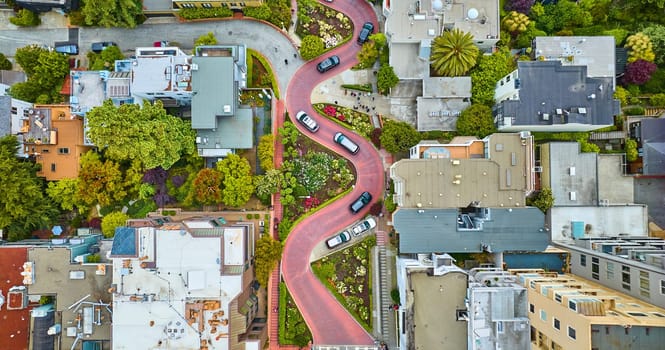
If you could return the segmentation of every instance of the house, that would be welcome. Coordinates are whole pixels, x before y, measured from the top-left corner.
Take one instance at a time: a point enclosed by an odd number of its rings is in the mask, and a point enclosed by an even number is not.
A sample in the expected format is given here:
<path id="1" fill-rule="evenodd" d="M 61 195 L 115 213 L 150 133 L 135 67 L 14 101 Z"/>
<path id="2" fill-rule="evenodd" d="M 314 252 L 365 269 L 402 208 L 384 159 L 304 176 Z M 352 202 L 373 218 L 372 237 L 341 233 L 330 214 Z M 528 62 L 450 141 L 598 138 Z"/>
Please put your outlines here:
<path id="1" fill-rule="evenodd" d="M 58 10 L 67 12 L 78 9 L 79 5 L 79 0 L 15 0 L 16 5 L 22 8 L 30 10 L 37 13 L 48 12 L 52 10 Z"/>
<path id="2" fill-rule="evenodd" d="M 399 235 L 399 253 L 404 254 L 415 254 L 437 252 L 458 253 L 520 251 L 541 251 L 545 250 L 550 241 L 550 232 L 545 226 L 545 216 L 539 209 L 532 207 L 506 208 L 481 208 L 467 207 L 465 208 L 430 209 L 405 208 L 399 209 L 393 214 L 393 223 L 395 230 Z"/>
<path id="3" fill-rule="evenodd" d="M 467 291 L 467 309 L 462 318 L 467 321 L 469 350 L 521 349 L 528 349 L 530 341 L 530 331 L 528 313 L 528 305 L 527 290 L 518 282 L 516 277 L 499 268 L 474 268 L 469 271 L 469 285 Z"/>
<path id="4" fill-rule="evenodd" d="M 665 175 L 665 118 L 642 118 L 639 122 L 631 123 L 631 135 L 638 143 L 638 150 L 641 157 L 641 172 L 643 175 L 656 176 L 661 176 Z"/>
<path id="5" fill-rule="evenodd" d="M 475 43 L 482 51 L 490 52 L 492 47 L 498 42 L 500 33 L 499 2 L 494 0 L 490 1 L 472 0 L 461 2 L 434 0 L 432 1 L 383 1 L 382 13 L 385 18 L 385 30 L 390 50 L 389 64 L 393 67 L 396 75 L 401 79 L 422 79 L 429 75 L 429 62 L 431 47 L 431 41 L 446 30 L 458 29 L 472 34 Z"/>
<path id="6" fill-rule="evenodd" d="M 393 164 L 390 169 L 390 175 L 394 183 L 394 194 L 393 199 L 397 205 L 403 208 L 460 208 L 472 205 L 478 207 L 524 207 L 526 195 L 533 191 L 534 177 L 533 142 L 530 133 L 501 134 L 497 133 L 480 140 L 469 138 L 455 138 L 451 144 L 419 143 L 410 150 L 411 157 L 424 159 L 404 159 Z"/>
<path id="7" fill-rule="evenodd" d="M 29 303 L 27 292 L 23 282 L 24 278 L 23 274 L 24 270 L 23 265 L 27 260 L 27 254 L 28 246 L 15 244 L 13 245 L 0 245 L 0 288 L 0 319 L 2 319 L 2 327 L 0 327 L 0 348 L 5 349 L 28 350 L 29 341 L 30 311 L 34 304 Z"/>
<path id="8" fill-rule="evenodd" d="M 428 77 L 422 78 L 422 96 L 417 96 L 417 127 L 418 131 L 442 130 L 449 131 L 456 130 L 457 119 L 460 113 L 470 105 L 471 91 L 471 79 L 469 76 L 463 77 Z"/>
<path id="9" fill-rule="evenodd" d="M 187 55 L 177 47 L 137 47 L 135 51 L 135 58 L 131 60 L 131 65 L 128 69 L 131 71 L 130 90 L 132 96 L 138 104 L 145 100 L 153 102 L 157 100 L 162 101 L 164 107 L 190 106 L 192 99 L 192 73 L 191 56 Z M 125 90 L 121 89 L 117 92 L 123 94 Z M 109 94 L 115 94 L 112 87 Z M 113 77 L 118 76 L 114 73 Z"/>
<path id="10" fill-rule="evenodd" d="M 36 162 L 42 166 L 36 175 L 44 177 L 49 181 L 67 178 L 77 178 L 79 169 L 79 161 L 83 154 L 92 149 L 92 146 L 86 145 L 84 141 L 84 129 L 83 120 L 70 114 L 70 107 L 66 105 L 35 105 L 35 107 L 27 110 L 27 119 L 23 119 L 21 131 L 23 135 L 23 148 L 25 153 L 34 157 Z"/>
<path id="11" fill-rule="evenodd" d="M 397 282 L 400 299 L 400 308 L 396 311 L 399 340 L 399 349 L 406 349 L 433 348 L 445 350 L 466 349 L 468 344 L 467 324 L 463 318 L 466 313 L 467 307 L 465 301 L 467 292 L 468 276 L 466 272 L 454 264 L 454 259 L 447 254 L 421 254 L 418 259 L 398 257 L 397 262 Z"/>
<path id="12" fill-rule="evenodd" d="M 192 217 L 177 222 L 162 218 L 153 225 L 147 220 L 117 228 L 110 257 L 113 261 L 113 349 L 146 349 L 163 347 L 185 349 L 219 348 L 224 349 L 261 349 L 266 342 L 266 321 L 256 318 L 259 306 L 253 283 L 254 277 L 252 266 L 254 251 L 255 234 L 253 224 L 244 222 L 227 223 L 223 218 Z"/>
<path id="13" fill-rule="evenodd" d="M 99 251 L 100 234 L 82 234 L 74 237 L 52 239 L 47 242 L 37 241 L 28 249 L 28 255 L 24 265 L 24 277 L 23 282 L 29 295 L 52 297 L 55 302 L 32 310 L 31 349 L 84 349 L 109 347 L 111 336 L 112 313 L 110 309 L 111 295 L 109 291 L 112 280 L 111 266 L 103 263 L 88 263 L 87 258 Z"/>
<path id="14" fill-rule="evenodd" d="M 239 90 L 246 87 L 246 45 L 219 45 L 217 46 L 200 46 L 196 48 L 196 54 L 192 59 L 192 101 L 191 112 L 192 128 L 197 132 L 196 141 L 199 156 L 206 158 L 207 165 L 212 167 L 217 160 L 238 149 L 249 149 L 253 147 L 253 111 L 249 108 L 239 108 Z"/>
<path id="15" fill-rule="evenodd" d="M 634 236 L 623 234 L 622 235 L 585 237 L 567 241 L 555 241 L 553 245 L 570 253 L 570 272 L 576 275 L 596 282 L 606 287 L 617 290 L 648 303 L 665 309 L 665 240 L 655 237 L 650 237 L 644 234 Z"/>
<path id="16" fill-rule="evenodd" d="M 622 154 L 600 154 L 592 152 L 581 152 L 579 142 L 549 142 L 540 146 L 540 180 L 541 186 L 550 188 L 554 197 L 554 206 L 606 206 L 633 203 L 633 178 L 625 176 L 622 170 L 624 162 Z"/>
<path id="17" fill-rule="evenodd" d="M 504 77 L 497 83 L 494 96 L 496 102 L 493 109 L 496 127 L 502 132 L 527 130 L 532 131 L 560 132 L 589 131 L 613 125 L 615 116 L 620 114 L 620 102 L 613 97 L 614 77 L 604 77 L 590 78 L 587 73 L 587 66 L 564 65 L 558 61 L 519 61 L 517 69 Z"/>
<path id="18" fill-rule="evenodd" d="M 556 61 L 561 62 L 564 66 L 568 65 L 575 66 L 587 66 L 587 76 L 594 78 L 612 78 L 612 85 L 613 91 L 616 84 L 616 76 L 615 67 L 616 63 L 615 52 L 615 38 L 612 36 L 543 36 L 534 38 L 532 48 L 532 52 L 535 60 Z"/>
<path id="19" fill-rule="evenodd" d="M 508 270 L 516 275 L 519 281 L 528 291 L 529 315 L 531 326 L 531 347 L 542 349 L 627 349 L 638 345 L 640 349 L 660 349 L 665 335 L 665 309 L 641 301 L 623 293 L 607 288 L 596 283 L 577 276 L 539 270 Z"/>
<path id="20" fill-rule="evenodd" d="M 210 9 L 219 7 L 232 9 L 233 10 L 239 10 L 245 7 L 258 7 L 263 4 L 263 0 L 250 0 L 246 2 L 238 2 L 230 0 L 171 0 L 173 9 L 200 8 L 205 8 Z"/>

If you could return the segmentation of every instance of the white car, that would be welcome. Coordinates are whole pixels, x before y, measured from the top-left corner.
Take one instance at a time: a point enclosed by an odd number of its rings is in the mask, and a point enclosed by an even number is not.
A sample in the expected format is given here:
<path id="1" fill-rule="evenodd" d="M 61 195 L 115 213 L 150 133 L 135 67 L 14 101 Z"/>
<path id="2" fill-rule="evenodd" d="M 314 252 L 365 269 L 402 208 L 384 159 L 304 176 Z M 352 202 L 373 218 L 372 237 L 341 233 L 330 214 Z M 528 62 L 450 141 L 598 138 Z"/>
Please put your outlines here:
<path id="1" fill-rule="evenodd" d="M 303 111 L 299 111 L 296 115 L 296 120 L 297 120 L 302 124 L 309 130 L 312 132 L 316 132 L 320 129 L 316 121 L 309 116 Z"/>
<path id="2" fill-rule="evenodd" d="M 326 245 L 331 249 L 345 242 L 347 242 L 351 239 L 351 235 L 346 231 L 344 231 L 339 234 L 331 238 L 326 241 Z"/>
<path id="3" fill-rule="evenodd" d="M 376 227 L 376 223 L 375 218 L 371 217 L 354 226 L 351 230 L 354 236 L 360 235 L 360 234 L 373 228 Z"/>

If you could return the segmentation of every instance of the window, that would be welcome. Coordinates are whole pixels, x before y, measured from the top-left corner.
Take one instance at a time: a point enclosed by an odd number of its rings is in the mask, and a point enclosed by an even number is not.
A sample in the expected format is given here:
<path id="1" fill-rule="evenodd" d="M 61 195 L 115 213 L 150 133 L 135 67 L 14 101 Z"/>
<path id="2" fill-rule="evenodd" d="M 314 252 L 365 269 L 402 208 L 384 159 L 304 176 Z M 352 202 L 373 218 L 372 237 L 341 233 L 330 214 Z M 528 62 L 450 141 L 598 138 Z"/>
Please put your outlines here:
<path id="1" fill-rule="evenodd" d="M 555 329 L 560 330 L 560 322 L 557 318 L 553 318 L 553 326 Z"/>
<path id="2" fill-rule="evenodd" d="M 529 304 L 529 309 L 530 313 L 535 313 L 535 308 L 534 304 Z"/>
<path id="3" fill-rule="evenodd" d="M 640 271 L 640 295 L 647 298 L 650 298 L 650 288 L 649 273 L 645 271 Z"/>
<path id="4" fill-rule="evenodd" d="M 546 321 L 547 319 L 547 315 L 546 311 L 541 309 L 540 312 L 540 317 L 542 321 Z"/>
<path id="5" fill-rule="evenodd" d="M 626 313 L 632 316 L 639 317 L 645 317 L 649 316 L 645 314 L 640 312 L 628 312 Z"/>
<path id="6" fill-rule="evenodd" d="M 580 256 L 580 262 L 581 266 L 582 266 L 586 267 L 587 263 L 586 265 L 586 255 L 582 254 Z"/>
<path id="7" fill-rule="evenodd" d="M 652 312 L 652 316 L 653 315 L 657 317 L 665 318 L 665 315 L 661 313 L 657 312 Z"/>
<path id="8" fill-rule="evenodd" d="M 69 154 L 69 148 L 58 148 L 58 154 Z"/>
<path id="9" fill-rule="evenodd" d="M 560 303 L 561 303 L 562 299 L 562 298 L 561 294 L 557 293 L 555 293 L 555 300 Z"/>
<path id="10" fill-rule="evenodd" d="M 606 267 L 607 279 L 609 280 L 613 280 L 614 276 L 614 267 L 613 263 L 608 262 L 606 263 Z"/>
<path id="11" fill-rule="evenodd" d="M 51 163 L 51 171 L 54 172 L 56 171 L 56 165 L 55 163 Z"/>
<path id="12" fill-rule="evenodd" d="M 576 307 L 576 303 L 573 301 L 569 301 L 568 304 L 569 308 L 574 311 L 577 311 Z"/>
<path id="13" fill-rule="evenodd" d="M 504 328 L 503 321 L 498 321 L 497 324 L 496 328 L 496 332 L 499 334 L 504 333 Z"/>
<path id="14" fill-rule="evenodd" d="M 468 320 L 468 312 L 467 310 L 463 310 L 459 309 L 457 310 L 456 311 L 456 320 L 459 321 L 463 321 Z"/>
<path id="15" fill-rule="evenodd" d="M 660 293 L 664 295 L 665 295 L 665 280 L 660 280 Z"/>
<path id="16" fill-rule="evenodd" d="M 630 291 L 631 287 L 630 285 L 631 281 L 630 276 L 630 267 L 623 265 L 622 266 L 622 287 L 627 290 Z"/>
<path id="17" fill-rule="evenodd" d="M 599 259 L 596 257 L 592 257 L 592 278 L 596 280 L 599 280 Z"/>
<path id="18" fill-rule="evenodd" d="M 535 289 L 536 285 L 535 281 L 530 281 L 529 286 L 530 284 L 530 288 Z"/>
<path id="19" fill-rule="evenodd" d="M 568 327 L 568 335 L 571 339 L 575 340 L 576 338 L 576 330 L 573 328 L 569 326 Z"/>

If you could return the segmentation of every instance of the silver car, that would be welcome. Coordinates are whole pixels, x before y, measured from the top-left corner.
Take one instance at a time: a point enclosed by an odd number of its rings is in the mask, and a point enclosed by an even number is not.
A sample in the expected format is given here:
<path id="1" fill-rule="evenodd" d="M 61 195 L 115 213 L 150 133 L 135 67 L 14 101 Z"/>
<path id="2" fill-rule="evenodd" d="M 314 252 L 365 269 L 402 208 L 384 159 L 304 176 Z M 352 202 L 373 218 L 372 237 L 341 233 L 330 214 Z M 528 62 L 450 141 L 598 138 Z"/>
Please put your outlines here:
<path id="1" fill-rule="evenodd" d="M 374 218 L 371 217 L 367 219 L 356 225 L 351 228 L 351 232 L 352 232 L 354 236 L 357 236 L 364 232 L 365 232 L 375 227 L 376 227 L 376 222 Z"/>
<path id="2" fill-rule="evenodd" d="M 347 242 L 351 239 L 351 235 L 346 231 L 344 231 L 339 234 L 331 238 L 326 241 L 326 245 L 331 249 L 345 242 Z"/>
<path id="3" fill-rule="evenodd" d="M 305 111 L 299 111 L 296 115 L 296 120 L 297 120 L 309 130 L 312 132 L 317 132 L 319 129 L 318 123 L 304 112 Z"/>

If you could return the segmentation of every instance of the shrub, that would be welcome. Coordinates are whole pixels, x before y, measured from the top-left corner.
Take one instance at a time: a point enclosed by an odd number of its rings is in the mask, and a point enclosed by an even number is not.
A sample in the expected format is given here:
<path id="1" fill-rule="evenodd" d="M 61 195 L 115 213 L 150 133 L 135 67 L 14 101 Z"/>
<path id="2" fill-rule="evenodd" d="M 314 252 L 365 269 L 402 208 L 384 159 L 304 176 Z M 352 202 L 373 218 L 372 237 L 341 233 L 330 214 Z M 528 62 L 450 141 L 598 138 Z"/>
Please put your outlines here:
<path id="1" fill-rule="evenodd" d="M 665 68 L 659 68 L 651 75 L 651 79 L 643 85 L 641 86 L 641 90 L 646 93 L 660 93 L 665 91 Z"/>
<path id="2" fill-rule="evenodd" d="M 370 134 L 370 137 L 371 141 L 377 149 L 381 149 L 381 142 L 380 138 L 382 131 L 382 129 L 380 128 L 374 128 Z"/>
<path id="3" fill-rule="evenodd" d="M 655 58 L 655 55 L 653 51 L 653 45 L 649 37 L 643 33 L 641 32 L 635 34 L 628 37 L 626 41 L 625 47 L 629 50 L 629 56 L 627 61 L 630 63 L 635 61 L 642 60 L 649 62 L 653 62 Z"/>
<path id="4" fill-rule="evenodd" d="M 259 219 L 260 218 L 260 214 L 256 213 L 253 215 L 254 220 L 255 219 Z"/>
<path id="5" fill-rule="evenodd" d="M 629 92 L 624 88 L 620 86 L 617 86 L 615 90 L 614 97 L 616 99 L 620 101 L 621 102 L 621 106 L 625 106 L 628 104 Z"/>
<path id="6" fill-rule="evenodd" d="M 124 226 L 126 222 L 130 217 L 124 213 L 120 212 L 113 212 L 103 217 L 101 223 L 101 227 L 104 237 L 109 238 L 113 237 L 115 232 L 116 227 Z"/>
<path id="7" fill-rule="evenodd" d="M 217 7 L 215 8 L 185 8 L 181 9 L 177 12 L 178 16 L 184 19 L 190 20 L 194 19 L 213 18 L 221 18 L 230 17 L 233 15 L 233 11 L 230 9 L 222 7 Z"/>
<path id="8" fill-rule="evenodd" d="M 642 107 L 636 106 L 634 107 L 632 107 L 624 109 L 624 114 L 627 115 L 644 115 L 645 111 L 646 110 Z"/>
<path id="9" fill-rule="evenodd" d="M 623 43 L 626 38 L 628 34 L 628 30 L 621 28 L 615 28 L 617 29 L 605 30 L 602 35 L 613 36 L 615 39 L 615 45 L 619 46 Z"/>
<path id="10" fill-rule="evenodd" d="M 0 70 L 10 70 L 12 69 L 12 65 L 11 61 L 8 60 L 4 54 L 0 53 Z"/>
<path id="11" fill-rule="evenodd" d="M 650 103 L 652 106 L 659 107 L 665 107 L 665 93 L 657 93 L 659 94 L 652 95 L 650 98 Z"/>
<path id="12" fill-rule="evenodd" d="M 493 133 L 495 131 L 495 127 L 491 110 L 488 106 L 481 104 L 474 104 L 463 111 L 457 121 L 457 130 L 460 135 L 473 136 L 481 138 Z"/>
<path id="13" fill-rule="evenodd" d="M 515 35 L 525 31 L 530 22 L 528 16 L 522 13 L 515 11 L 511 11 L 502 21 L 502 25 L 505 30 Z"/>
<path id="14" fill-rule="evenodd" d="M 322 54 L 325 50 L 324 43 L 322 39 L 317 36 L 311 35 L 306 35 L 302 40 L 300 49 L 300 53 L 301 57 L 305 60 L 310 60 Z"/>
<path id="15" fill-rule="evenodd" d="M 391 298 L 394 304 L 400 304 L 400 296 L 399 289 L 395 288 L 393 289 L 392 289 L 390 294 L 391 296 Z"/>
<path id="16" fill-rule="evenodd" d="M 29 10 L 25 9 L 21 9 L 17 12 L 16 16 L 9 19 L 11 23 L 17 26 L 27 27 L 31 27 L 38 26 L 41 22 L 39 15 Z"/>
<path id="17" fill-rule="evenodd" d="M 622 80 L 622 84 L 629 84 L 640 85 L 644 84 L 651 79 L 651 75 L 655 72 L 657 68 L 656 64 L 642 59 L 637 59 L 639 60 L 634 61 L 626 66 L 626 70 Z"/>
<path id="18" fill-rule="evenodd" d="M 635 140 L 631 139 L 626 139 L 625 144 L 626 160 L 630 162 L 636 161 L 638 157 L 637 143 Z"/>

